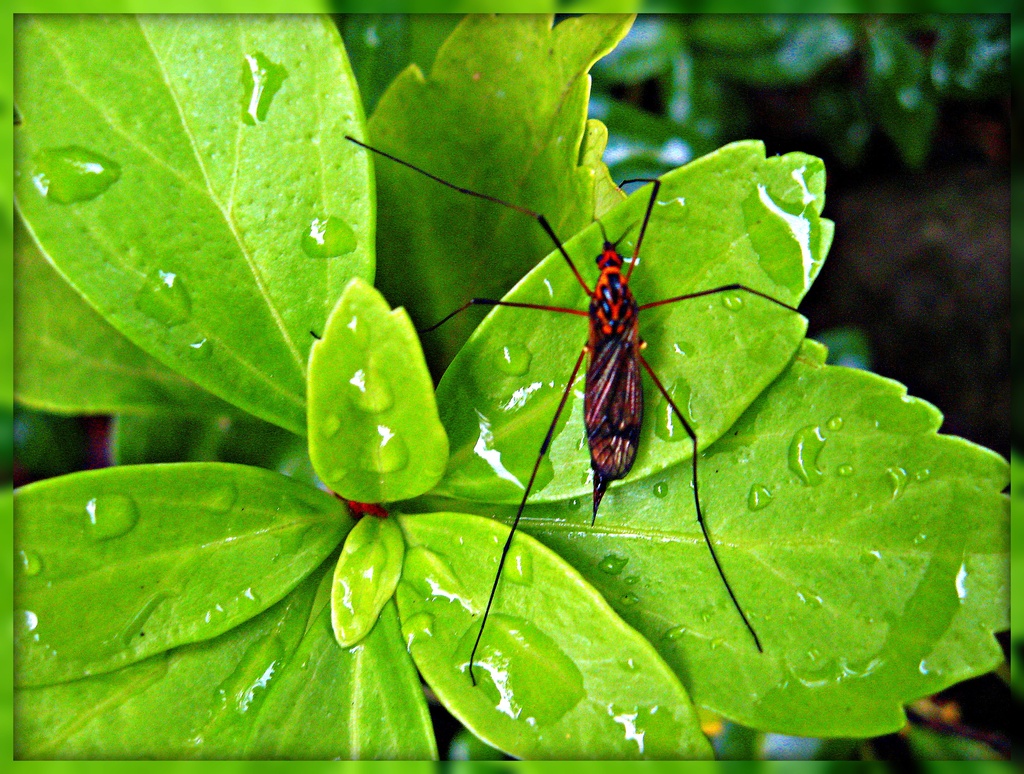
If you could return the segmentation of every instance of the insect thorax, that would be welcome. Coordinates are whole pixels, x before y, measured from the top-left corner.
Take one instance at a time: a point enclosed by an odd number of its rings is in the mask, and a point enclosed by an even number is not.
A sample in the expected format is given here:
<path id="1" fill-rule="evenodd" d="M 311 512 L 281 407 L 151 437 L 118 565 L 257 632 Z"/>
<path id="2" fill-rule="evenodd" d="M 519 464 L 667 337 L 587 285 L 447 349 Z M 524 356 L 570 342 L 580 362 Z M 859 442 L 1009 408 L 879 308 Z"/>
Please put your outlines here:
<path id="1" fill-rule="evenodd" d="M 610 266 L 602 270 L 593 294 L 590 305 L 590 316 L 596 332 L 604 336 L 619 335 L 629 330 L 635 323 L 637 310 L 636 303 L 629 287 L 623 280 L 618 266 Z"/>

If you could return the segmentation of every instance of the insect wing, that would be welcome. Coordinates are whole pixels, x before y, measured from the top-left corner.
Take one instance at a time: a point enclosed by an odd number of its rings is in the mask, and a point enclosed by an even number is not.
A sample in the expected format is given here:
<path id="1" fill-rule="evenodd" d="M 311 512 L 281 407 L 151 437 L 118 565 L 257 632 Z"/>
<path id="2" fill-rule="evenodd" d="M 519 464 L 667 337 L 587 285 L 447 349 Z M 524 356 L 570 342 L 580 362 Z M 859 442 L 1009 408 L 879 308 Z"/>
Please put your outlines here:
<path id="1" fill-rule="evenodd" d="M 630 470 L 636 457 L 638 440 L 643 418 L 643 395 L 637 346 L 635 335 L 596 340 L 592 345 L 592 355 L 586 378 L 585 409 L 584 417 L 594 470 L 606 479 L 612 480 L 624 477 Z"/>

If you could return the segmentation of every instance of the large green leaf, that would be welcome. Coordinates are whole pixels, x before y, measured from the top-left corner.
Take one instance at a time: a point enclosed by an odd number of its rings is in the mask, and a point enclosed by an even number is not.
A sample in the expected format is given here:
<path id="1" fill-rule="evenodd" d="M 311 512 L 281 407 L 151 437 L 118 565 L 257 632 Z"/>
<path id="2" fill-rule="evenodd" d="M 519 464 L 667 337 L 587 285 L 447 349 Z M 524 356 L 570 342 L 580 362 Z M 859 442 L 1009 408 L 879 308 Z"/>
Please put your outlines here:
<path id="1" fill-rule="evenodd" d="M 900 705 L 991 669 L 1003 658 L 992 632 L 1008 627 L 1007 526 L 1007 465 L 1001 457 L 959 438 L 935 434 L 942 417 L 930 404 L 906 396 L 902 385 L 862 371 L 824 365 L 824 348 L 809 341 L 793 364 L 699 460 L 700 496 L 709 531 L 734 591 L 765 646 L 759 654 L 725 591 L 695 520 L 690 465 L 681 465 L 608 492 L 595 528 L 577 501 L 527 507 L 521 526 L 569 561 L 606 597 L 623 618 L 652 642 L 685 682 L 696 702 L 751 727 L 804 736 L 869 736 L 897 731 L 906 722 Z M 510 519 L 516 509 L 478 506 L 476 511 Z M 424 510 L 459 505 L 423 502 Z"/>
<path id="2" fill-rule="evenodd" d="M 832 239 L 832 223 L 819 215 L 824 203 L 824 168 L 819 159 L 798 152 L 765 160 L 763 144 L 751 141 L 732 144 L 665 176 L 631 285 L 639 304 L 738 282 L 795 306 L 818 272 Z M 438 388 L 438 402 L 452 448 L 448 469 L 436 492 L 466 499 L 508 502 L 519 500 L 581 347 L 587 342 L 587 321 L 577 316 L 499 306 L 489 315 L 451 365 Z M 800 315 L 752 294 L 734 291 L 641 311 L 640 332 L 648 345 L 644 355 L 694 427 L 703 448 L 724 432 L 787 364 L 801 341 L 807 323 Z M 570 394 L 531 497 L 542 502 L 589 495 L 591 474 L 582 421 L 583 374 Z M 641 478 L 692 455 L 690 439 L 645 373 L 646 416 L 632 477 Z M 544 261 L 507 296 L 510 300 L 584 309 L 589 301 L 557 252 Z M 650 197 L 646 186 L 602 219 L 610 240 L 627 235 L 620 248 L 629 256 Z M 592 258 L 601 251 L 602 236 L 596 223 L 566 245 L 592 287 L 597 270 Z"/>
<path id="3" fill-rule="evenodd" d="M 429 714 L 419 677 L 403 642 L 394 603 L 388 603 L 371 633 L 357 646 L 342 649 L 334 639 L 328 606 L 323 608 L 308 629 L 294 659 L 286 665 L 257 720 L 251 742 L 245 750 L 246 757 L 305 759 L 437 759 L 437 750 Z"/>
<path id="4" fill-rule="evenodd" d="M 378 291 L 360 279 L 352 280 L 330 315 L 322 340 L 317 342 L 310 356 L 309 411 L 310 459 L 321 478 L 331 489 L 347 499 L 371 503 L 408 499 L 430 490 L 443 475 L 449 444 L 437 413 L 433 387 L 416 333 L 404 309 L 392 310 Z"/>
<path id="5" fill-rule="evenodd" d="M 593 588 L 556 555 L 522 533 L 516 537 L 474 663 L 477 686 L 470 681 L 469 662 L 508 527 L 457 512 L 398 517 L 409 547 L 397 597 L 406 643 L 421 673 L 445 706 L 481 739 L 517 757 L 566 758 L 705 758 L 712 754 L 686 692 L 650 644 L 622 621 Z"/>
<path id="6" fill-rule="evenodd" d="M 373 200 L 369 160 L 343 137 L 362 130 L 361 109 L 339 35 L 329 20 L 317 17 L 129 17 L 19 16 L 15 37 L 19 60 L 17 100 L 22 122 L 16 133 L 15 197 L 30 231 L 62 274 L 116 328 L 156 358 L 221 397 L 269 421 L 301 433 L 305 424 L 305 374 L 311 329 L 319 330 L 348 279 L 373 276 Z"/>
<path id="7" fill-rule="evenodd" d="M 213 639 L 180 647 L 112 672 L 57 685 L 19 689 L 15 697 L 17 725 L 16 754 L 21 758 L 237 758 L 254 729 L 254 722 L 269 692 L 276 689 L 285 666 L 293 663 L 308 620 L 319 580 L 330 568 L 328 563 L 275 605 L 254 618 Z"/>
<path id="8" fill-rule="evenodd" d="M 545 214 L 557 234 L 565 240 L 592 221 L 594 209 L 594 173 L 579 161 L 589 94 L 589 67 L 612 48 L 630 27 L 627 16 L 592 16 L 566 19 L 553 27 L 551 15 L 501 17 L 477 15 L 465 18 L 441 47 L 427 77 L 414 65 L 399 75 L 381 99 L 370 121 L 370 140 L 391 153 L 449 181 Z M 433 323 L 473 296 L 500 297 L 553 246 L 548 235 L 525 215 L 451 191 L 387 160 L 377 163 L 380 208 L 378 285 L 392 304 L 405 306 L 420 327 Z M 480 317 L 469 312 L 425 339 L 428 361 L 438 375 L 456 353 Z"/>
<path id="9" fill-rule="evenodd" d="M 165 366 L 126 339 L 87 304 L 47 262 L 25 229 L 20 216 L 15 224 L 16 308 L 15 393 L 20 403 L 53 412 L 87 414 L 172 410 L 179 414 L 239 413 L 234 408 Z"/>
<path id="10" fill-rule="evenodd" d="M 344 507 L 329 495 L 266 470 L 236 465 L 197 463 L 193 464 L 118 467 L 76 474 L 28 485 L 15 493 L 18 521 L 16 544 L 22 569 L 15 586 L 17 679 L 19 685 L 48 684 L 109 671 L 181 644 L 211 638 L 258 614 L 281 598 L 336 547 L 352 523 Z"/>

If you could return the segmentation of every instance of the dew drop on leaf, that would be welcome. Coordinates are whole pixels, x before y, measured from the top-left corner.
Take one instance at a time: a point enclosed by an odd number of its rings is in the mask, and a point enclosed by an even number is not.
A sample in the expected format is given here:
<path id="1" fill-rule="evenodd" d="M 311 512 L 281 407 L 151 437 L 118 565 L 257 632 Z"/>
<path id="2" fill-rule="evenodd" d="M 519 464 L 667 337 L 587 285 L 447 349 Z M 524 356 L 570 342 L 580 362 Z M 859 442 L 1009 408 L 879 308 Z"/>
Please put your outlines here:
<path id="1" fill-rule="evenodd" d="M 848 477 L 854 474 L 854 469 L 852 465 L 844 464 L 839 466 L 837 470 L 838 475 L 842 477 Z"/>
<path id="2" fill-rule="evenodd" d="M 731 311 L 738 311 L 743 308 L 744 304 L 743 298 L 738 295 L 734 295 L 727 294 L 722 296 L 722 303 L 725 308 Z"/>
<path id="3" fill-rule="evenodd" d="M 895 467 L 886 468 L 886 473 L 893 500 L 897 499 L 904 491 L 907 481 L 907 471 L 901 467 Z"/>
<path id="4" fill-rule="evenodd" d="M 823 473 L 817 466 L 818 459 L 825 444 L 825 440 L 819 426 L 806 426 L 798 431 L 793 437 L 789 446 L 788 459 L 790 469 L 796 474 L 805 485 L 812 486 L 819 484 L 823 477 Z"/>
<path id="5" fill-rule="evenodd" d="M 30 550 L 19 550 L 18 554 L 19 564 L 21 571 L 25 576 L 30 577 L 38 575 L 43 570 L 43 563 L 41 558 L 37 552 Z"/>
<path id="6" fill-rule="evenodd" d="M 303 252 L 308 256 L 314 258 L 330 258 L 344 255 L 353 251 L 357 244 L 356 234 L 350 226 L 341 218 L 334 216 L 315 217 L 303 231 L 300 242 Z"/>
<path id="7" fill-rule="evenodd" d="M 504 573 L 511 581 L 521 585 L 528 585 L 532 583 L 533 573 L 532 555 L 517 546 L 513 546 L 508 555 L 504 569 Z"/>
<path id="8" fill-rule="evenodd" d="M 411 651 L 413 645 L 416 643 L 433 636 L 434 620 L 434 616 L 426 612 L 417 612 L 402 623 L 402 631 L 407 649 Z"/>
<path id="9" fill-rule="evenodd" d="M 624 605 L 631 606 L 639 603 L 640 599 L 635 593 L 627 592 L 620 597 L 620 602 Z"/>
<path id="10" fill-rule="evenodd" d="M 272 100 L 288 76 L 287 70 L 282 66 L 273 62 L 259 51 L 252 54 L 245 54 L 243 59 L 241 81 L 243 88 L 242 103 L 242 120 L 245 124 L 253 126 L 266 120 Z"/>
<path id="11" fill-rule="evenodd" d="M 95 198 L 104 192 L 120 178 L 121 170 L 117 163 L 98 154 L 77 146 L 67 146 L 59 148 L 39 151 L 34 158 L 35 170 L 32 177 L 34 185 L 41 195 L 60 204 L 69 204 L 87 201 Z"/>
<path id="12" fill-rule="evenodd" d="M 689 440 L 689 436 L 680 420 L 665 397 L 661 396 L 655 408 L 654 425 L 655 433 L 660 439 L 671 442 Z M 669 390 L 672 399 L 676 406 L 683 414 L 692 427 L 697 423 L 693 420 L 692 399 L 692 393 L 689 384 L 682 380 L 677 380 Z"/>
<path id="13" fill-rule="evenodd" d="M 198 341 L 188 344 L 186 353 L 191 360 L 198 361 L 208 360 L 212 354 L 213 348 L 213 344 L 205 337 Z"/>
<path id="14" fill-rule="evenodd" d="M 104 495 L 99 497 L 90 499 L 86 504 L 85 509 L 87 520 L 87 529 L 92 538 L 98 540 L 106 540 L 121 536 L 129 532 L 137 524 L 139 517 L 139 513 L 136 503 L 130 496 L 122 495 Z"/>
<path id="15" fill-rule="evenodd" d="M 929 469 L 922 469 L 917 471 L 914 475 L 914 480 L 920 483 L 922 483 L 929 480 L 931 474 Z"/>
<path id="16" fill-rule="evenodd" d="M 191 299 L 182 279 L 173 272 L 159 270 L 157 275 L 148 279 L 146 283 L 136 294 L 136 307 L 153 320 L 171 327 L 186 322 L 191 316 Z"/>
<path id="17" fill-rule="evenodd" d="M 827 423 L 827 429 L 834 431 L 839 431 L 843 427 L 844 421 L 841 416 L 836 415 L 830 418 Z"/>
<path id="18" fill-rule="evenodd" d="M 677 625 L 672 627 L 665 632 L 664 638 L 670 641 L 678 640 L 684 636 L 687 630 L 685 626 L 681 625 Z"/>
<path id="19" fill-rule="evenodd" d="M 602 559 L 598 564 L 598 569 L 607 574 L 612 575 L 619 575 L 629 561 L 627 557 L 624 557 L 613 554 L 609 554 Z"/>
<path id="20" fill-rule="evenodd" d="M 226 484 L 217 487 L 210 491 L 205 500 L 206 505 L 213 511 L 219 513 L 225 513 L 231 510 L 238 498 L 238 488 L 233 484 Z"/>
<path id="21" fill-rule="evenodd" d="M 335 414 L 328 414 L 324 419 L 320 428 L 322 437 L 331 438 L 335 436 L 341 428 L 342 422 L 339 416 Z"/>
<path id="22" fill-rule="evenodd" d="M 348 382 L 354 389 L 349 393 L 356 407 L 363 412 L 374 414 L 386 411 L 394 404 L 394 394 L 385 379 L 380 376 L 375 368 L 358 369 Z"/>
<path id="23" fill-rule="evenodd" d="M 773 496 L 771 492 L 762 484 L 755 484 L 750 487 L 747 501 L 748 507 L 751 511 L 757 511 L 765 508 L 771 503 Z"/>
<path id="24" fill-rule="evenodd" d="M 667 496 L 669 489 L 667 482 L 658 482 L 653 488 L 653 493 L 655 497 L 660 498 L 664 498 Z"/>
<path id="25" fill-rule="evenodd" d="M 377 429 L 380 440 L 371 441 L 364 450 L 362 465 L 363 469 L 372 472 L 382 474 L 391 474 L 404 469 L 408 463 L 409 453 L 405 442 L 385 425 L 378 425 Z"/>
<path id="26" fill-rule="evenodd" d="M 526 374 L 529 369 L 532 358 L 531 353 L 523 346 L 516 344 L 509 344 L 499 348 L 495 360 L 496 367 L 504 373 L 515 376 Z"/>

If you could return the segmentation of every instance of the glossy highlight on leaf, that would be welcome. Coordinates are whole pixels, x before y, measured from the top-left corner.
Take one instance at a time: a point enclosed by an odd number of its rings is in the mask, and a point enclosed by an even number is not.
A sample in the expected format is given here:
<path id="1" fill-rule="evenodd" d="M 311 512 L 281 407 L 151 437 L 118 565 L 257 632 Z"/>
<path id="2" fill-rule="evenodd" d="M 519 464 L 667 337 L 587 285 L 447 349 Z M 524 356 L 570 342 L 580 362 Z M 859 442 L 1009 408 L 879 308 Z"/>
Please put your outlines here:
<path id="1" fill-rule="evenodd" d="M 430 490 L 442 476 L 448 453 L 447 437 L 439 421 L 431 381 L 415 331 L 404 309 L 391 310 L 379 292 L 359 279 L 351 282 L 333 310 L 321 340 L 315 343 L 310 360 L 309 405 L 310 457 L 322 480 L 345 499 L 371 503 L 408 499 Z"/>
<path id="2" fill-rule="evenodd" d="M 407 646 L 422 675 L 447 708 L 481 739 L 517 757 L 566 758 L 704 758 L 712 755 L 689 698 L 649 643 L 621 621 L 597 592 L 561 559 L 521 532 L 514 540 L 506 570 L 473 665 L 478 683 L 474 688 L 469 675 L 469 657 L 508 529 L 491 521 L 453 512 L 398 517 L 410 548 L 396 596 Z"/>
<path id="3" fill-rule="evenodd" d="M 107 468 L 51 479 L 23 487 L 14 494 L 19 516 L 16 543 L 18 550 L 40 557 L 41 571 L 19 575 L 15 584 L 16 672 L 19 686 L 47 685 L 113 670 L 182 644 L 212 638 L 253 617 L 283 597 L 336 547 L 352 523 L 343 505 L 326 494 L 273 473 L 252 467 L 212 463 L 186 463 Z"/>
<path id="4" fill-rule="evenodd" d="M 761 142 L 732 144 L 665 176 L 631 284 L 639 304 L 739 282 L 790 305 L 797 305 L 819 271 L 832 239 L 833 223 L 819 216 L 824 204 L 824 168 L 819 159 L 798 152 L 766 160 Z M 447 371 L 438 388 L 438 403 L 452 447 L 448 468 L 435 493 L 470 500 L 513 502 L 519 500 L 580 348 L 587 342 L 587 320 L 571 315 L 499 306 L 487 317 Z M 640 311 L 640 336 L 648 343 L 644 355 L 691 421 L 703 449 L 719 436 L 788 363 L 804 335 L 806 323 L 802 316 L 752 294 L 735 291 Z M 582 423 L 584 382 L 581 375 L 569 396 L 550 449 L 540 469 L 531 502 L 587 496 L 591 491 L 590 466 Z M 665 403 L 658 411 L 659 392 L 645 375 L 644 387 L 649 405 L 631 478 L 641 478 L 690 457 L 693 447 Z M 586 310 L 588 300 L 558 253 L 552 254 L 516 286 L 507 299 Z M 611 240 L 623 238 L 619 249 L 629 258 L 651 193 L 646 186 L 601 219 Z M 603 236 L 595 223 L 565 245 L 592 286 Z M 523 352 L 526 369 L 509 369 L 505 352 Z"/>

